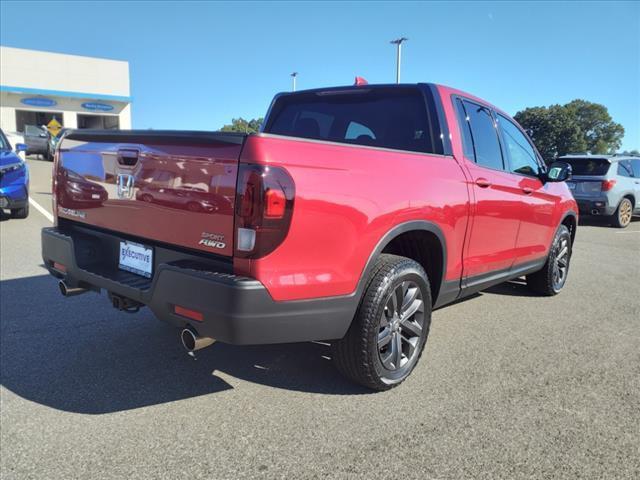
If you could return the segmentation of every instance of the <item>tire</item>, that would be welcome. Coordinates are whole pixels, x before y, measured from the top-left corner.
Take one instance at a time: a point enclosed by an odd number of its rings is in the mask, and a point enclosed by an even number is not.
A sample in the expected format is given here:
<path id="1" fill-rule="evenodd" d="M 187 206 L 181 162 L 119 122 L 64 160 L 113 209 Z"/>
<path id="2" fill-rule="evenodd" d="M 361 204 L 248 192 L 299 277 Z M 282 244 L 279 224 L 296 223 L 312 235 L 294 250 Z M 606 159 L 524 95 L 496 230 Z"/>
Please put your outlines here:
<path id="1" fill-rule="evenodd" d="M 557 231 L 552 243 L 547 261 L 541 270 L 532 274 L 525 276 L 529 289 L 536 293 L 547 296 L 552 296 L 558 294 L 564 286 L 568 275 L 572 251 L 571 234 L 567 226 L 561 225 Z"/>
<path id="2" fill-rule="evenodd" d="M 202 209 L 201 205 L 196 202 L 189 202 L 187 205 L 187 210 L 191 212 L 197 213 L 202 211 Z"/>
<path id="3" fill-rule="evenodd" d="M 632 217 L 633 213 L 633 206 L 632 202 L 629 198 L 625 197 L 621 201 L 617 208 L 615 213 L 611 216 L 611 224 L 617 228 L 626 228 L 631 222 Z"/>
<path id="4" fill-rule="evenodd" d="M 24 207 L 19 209 L 15 209 L 11 210 L 11 217 L 17 219 L 24 219 L 28 217 L 29 213 L 29 206 L 28 204 Z"/>
<path id="5" fill-rule="evenodd" d="M 154 202 L 152 201 L 154 200 L 152 196 L 148 194 L 143 194 L 140 198 L 143 202 L 150 203 Z"/>
<path id="6" fill-rule="evenodd" d="M 378 391 L 388 390 L 402 383 L 410 374 L 419 360 L 428 336 L 432 311 L 431 292 L 428 278 L 423 268 L 416 262 L 405 257 L 382 254 L 376 263 L 355 316 L 345 337 L 332 344 L 332 358 L 337 368 L 344 376 L 365 387 Z M 405 315 L 397 315 L 398 309 Z"/>

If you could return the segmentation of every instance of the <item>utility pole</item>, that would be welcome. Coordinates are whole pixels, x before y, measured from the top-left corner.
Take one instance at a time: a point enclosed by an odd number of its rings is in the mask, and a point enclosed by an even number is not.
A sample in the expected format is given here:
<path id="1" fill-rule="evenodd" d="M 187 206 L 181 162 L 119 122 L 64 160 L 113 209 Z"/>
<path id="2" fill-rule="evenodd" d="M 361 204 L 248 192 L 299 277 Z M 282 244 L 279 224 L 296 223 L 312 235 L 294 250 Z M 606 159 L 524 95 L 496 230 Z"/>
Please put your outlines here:
<path id="1" fill-rule="evenodd" d="M 292 91 L 295 92 L 296 90 L 296 77 L 298 76 L 298 72 L 293 72 L 289 75 L 292 77 Z"/>
<path id="2" fill-rule="evenodd" d="M 397 48 L 397 54 L 396 77 L 396 83 L 399 84 L 400 82 L 401 59 L 401 55 L 402 43 L 408 40 L 409 39 L 405 37 L 401 37 L 399 38 L 390 42 L 391 44 L 395 44 Z"/>

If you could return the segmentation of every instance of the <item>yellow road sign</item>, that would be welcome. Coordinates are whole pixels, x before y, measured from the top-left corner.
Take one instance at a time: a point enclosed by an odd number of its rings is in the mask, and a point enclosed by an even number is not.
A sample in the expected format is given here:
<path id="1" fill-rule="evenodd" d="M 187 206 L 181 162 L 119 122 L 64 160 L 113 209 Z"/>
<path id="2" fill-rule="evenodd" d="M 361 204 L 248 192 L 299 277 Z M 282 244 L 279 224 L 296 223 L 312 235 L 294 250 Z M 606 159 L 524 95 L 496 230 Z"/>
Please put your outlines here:
<path id="1" fill-rule="evenodd" d="M 47 124 L 47 128 L 49 132 L 52 136 L 56 136 L 62 128 L 62 124 L 57 121 L 55 117 Z"/>

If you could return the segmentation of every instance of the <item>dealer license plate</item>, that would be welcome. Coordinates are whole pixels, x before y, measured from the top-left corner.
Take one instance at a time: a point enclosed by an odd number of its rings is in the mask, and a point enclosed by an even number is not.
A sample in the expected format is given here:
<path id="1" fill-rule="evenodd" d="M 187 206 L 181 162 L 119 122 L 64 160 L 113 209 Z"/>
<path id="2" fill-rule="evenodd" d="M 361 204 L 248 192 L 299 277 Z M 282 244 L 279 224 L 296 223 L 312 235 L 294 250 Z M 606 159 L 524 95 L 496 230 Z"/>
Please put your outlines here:
<path id="1" fill-rule="evenodd" d="M 149 278 L 152 278 L 153 262 L 153 249 L 140 244 L 127 241 L 121 241 L 120 244 L 119 269 L 127 271 Z"/>

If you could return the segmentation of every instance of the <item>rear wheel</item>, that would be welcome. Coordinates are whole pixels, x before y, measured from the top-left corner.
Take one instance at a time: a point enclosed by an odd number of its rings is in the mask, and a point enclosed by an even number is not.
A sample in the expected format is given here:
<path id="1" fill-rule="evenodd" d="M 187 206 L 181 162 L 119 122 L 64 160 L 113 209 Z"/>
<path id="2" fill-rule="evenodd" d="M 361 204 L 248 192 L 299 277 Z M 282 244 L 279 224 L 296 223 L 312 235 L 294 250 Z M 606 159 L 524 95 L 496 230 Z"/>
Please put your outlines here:
<path id="1" fill-rule="evenodd" d="M 24 219 L 28 217 L 29 213 L 29 206 L 28 203 L 25 207 L 11 210 L 11 217 L 17 219 Z"/>
<path id="2" fill-rule="evenodd" d="M 429 331 L 431 316 L 431 296 L 428 278 L 423 268 L 416 262 L 405 257 L 383 254 L 379 258 L 353 322 L 344 338 L 332 344 L 333 360 L 339 371 L 352 380 L 368 388 L 380 391 L 389 389 L 399 384 L 407 378 L 416 365 L 422 353 Z"/>
<path id="3" fill-rule="evenodd" d="M 612 217 L 612 222 L 615 227 L 620 228 L 626 228 L 630 223 L 632 218 L 633 210 L 633 205 L 630 199 L 625 197 L 620 203 L 616 211 Z"/>
<path id="4" fill-rule="evenodd" d="M 572 249 L 570 230 L 565 225 L 561 225 L 558 230 L 554 238 L 547 261 L 541 270 L 532 274 L 526 276 L 527 284 L 530 289 L 535 292 L 543 295 L 550 296 L 555 295 L 561 291 L 565 284 L 568 274 Z"/>
<path id="5" fill-rule="evenodd" d="M 202 211 L 202 208 L 200 204 L 196 202 L 189 202 L 187 205 L 187 209 L 191 212 L 198 212 Z"/>

